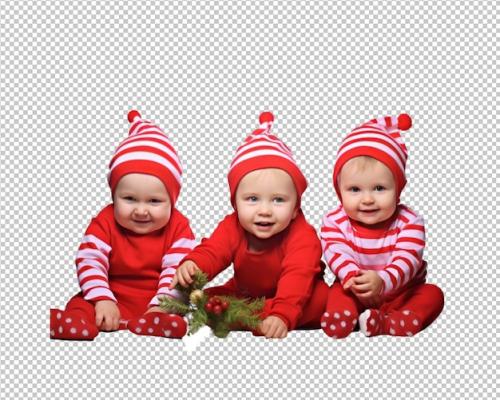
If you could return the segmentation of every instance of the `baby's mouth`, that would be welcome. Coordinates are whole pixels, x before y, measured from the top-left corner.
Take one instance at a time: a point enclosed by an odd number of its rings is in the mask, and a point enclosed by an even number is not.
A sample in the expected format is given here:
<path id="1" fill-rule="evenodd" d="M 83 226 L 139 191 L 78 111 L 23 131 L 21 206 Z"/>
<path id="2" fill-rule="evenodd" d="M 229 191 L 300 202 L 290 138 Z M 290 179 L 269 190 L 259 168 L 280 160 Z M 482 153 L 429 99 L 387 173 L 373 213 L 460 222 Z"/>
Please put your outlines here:
<path id="1" fill-rule="evenodd" d="M 255 225 L 262 227 L 268 227 L 274 225 L 274 223 L 270 222 L 256 222 Z"/>
<path id="2" fill-rule="evenodd" d="M 378 211 L 378 209 L 374 209 L 372 210 L 360 210 L 360 212 L 368 214 L 372 214 Z"/>

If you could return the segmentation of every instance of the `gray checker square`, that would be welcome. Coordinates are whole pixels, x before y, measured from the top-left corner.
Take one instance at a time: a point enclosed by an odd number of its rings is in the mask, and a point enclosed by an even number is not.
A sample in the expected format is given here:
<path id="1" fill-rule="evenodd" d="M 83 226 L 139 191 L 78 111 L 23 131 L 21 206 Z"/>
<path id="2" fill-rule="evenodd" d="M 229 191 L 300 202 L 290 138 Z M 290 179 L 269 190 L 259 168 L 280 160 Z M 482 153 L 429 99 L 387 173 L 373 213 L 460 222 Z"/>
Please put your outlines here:
<path id="1" fill-rule="evenodd" d="M 499 10 L 495 1 L 267 1 L 28 1 L 0 0 L 0 59 L 1 249 L 0 394 L 1 399 L 276 398 L 490 399 L 498 396 L 498 244 Z M 186 352 L 181 341 L 135 336 L 125 331 L 101 335 L 93 342 L 49 341 L 49 307 L 61 308 L 78 289 L 73 261 L 78 244 L 91 217 L 111 200 L 105 177 L 112 151 L 127 133 L 126 112 L 135 107 L 170 133 L 186 169 L 178 208 L 188 216 L 198 239 L 208 235 L 231 209 L 226 174 L 235 149 L 256 126 L 259 112 L 272 109 L 276 117 L 275 132 L 291 147 L 310 184 L 302 203 L 307 219 L 318 229 L 325 212 L 338 204 L 330 181 L 335 154 L 342 137 L 357 125 L 373 117 L 409 112 L 415 125 L 405 136 L 409 152 L 407 187 L 401 200 L 425 216 L 428 237 L 425 257 L 429 264 L 429 281 L 441 285 L 446 297 L 445 311 L 432 326 L 413 338 L 376 337 L 369 339 L 356 332 L 344 340 L 334 341 L 319 331 L 294 331 L 283 341 L 270 341 L 237 331 L 224 340 L 209 338 L 192 353 Z M 219 284 L 231 275 L 230 269 L 215 279 Z"/>

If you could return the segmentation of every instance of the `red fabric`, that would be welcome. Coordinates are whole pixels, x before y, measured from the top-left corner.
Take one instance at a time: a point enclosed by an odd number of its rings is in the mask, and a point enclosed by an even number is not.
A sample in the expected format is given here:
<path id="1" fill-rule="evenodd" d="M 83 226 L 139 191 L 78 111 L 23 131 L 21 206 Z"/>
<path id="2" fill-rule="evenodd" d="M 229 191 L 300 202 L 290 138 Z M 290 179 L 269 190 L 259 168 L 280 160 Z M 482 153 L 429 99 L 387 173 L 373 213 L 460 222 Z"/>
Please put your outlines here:
<path id="1" fill-rule="evenodd" d="M 421 331 L 428 326 L 438 317 L 442 310 L 444 305 L 444 298 L 443 293 L 440 288 L 435 285 L 423 283 L 425 284 L 418 284 L 406 290 L 396 297 L 387 299 L 379 308 L 380 312 L 384 315 L 389 315 L 393 314 L 397 316 L 403 311 L 408 311 L 418 317 L 420 323 Z M 348 313 L 348 318 L 352 320 L 357 319 L 362 312 L 366 309 L 350 291 L 345 291 L 339 282 L 335 282 L 330 289 L 326 308 L 326 312 L 331 316 L 337 313 L 342 318 L 336 318 L 337 324 L 346 319 L 346 310 Z M 325 324 L 322 327 L 326 333 L 332 336 L 335 329 L 331 330 L 330 325 Z"/>
<path id="2" fill-rule="evenodd" d="M 247 234 L 240 225 L 236 213 L 227 216 L 218 226 L 209 239 L 204 239 L 186 258 L 196 263 L 201 270 L 208 274 L 209 281 L 233 263 L 235 276 L 220 288 L 238 296 L 251 298 L 266 297 L 266 304 L 262 316 L 275 315 L 283 319 L 290 330 L 295 328 L 318 280 L 322 280 L 321 255 L 321 246 L 314 228 L 307 223 L 301 211 L 297 216 L 286 229 L 269 240 L 269 247 L 262 252 L 256 253 L 248 251 Z"/>

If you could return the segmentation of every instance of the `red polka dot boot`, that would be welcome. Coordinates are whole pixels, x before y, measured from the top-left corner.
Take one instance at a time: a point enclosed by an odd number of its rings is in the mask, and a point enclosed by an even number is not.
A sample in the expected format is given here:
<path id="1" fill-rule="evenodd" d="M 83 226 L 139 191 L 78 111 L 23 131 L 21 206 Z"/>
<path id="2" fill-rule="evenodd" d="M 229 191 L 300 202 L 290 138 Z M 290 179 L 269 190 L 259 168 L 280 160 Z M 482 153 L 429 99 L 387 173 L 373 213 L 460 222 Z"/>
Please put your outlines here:
<path id="1" fill-rule="evenodd" d="M 357 321 L 356 316 L 353 311 L 347 310 L 341 310 L 337 311 L 328 311 L 324 313 L 321 319 L 321 327 L 324 332 L 329 336 L 336 339 L 344 338 L 348 336 L 354 329 L 356 325 Z"/>
<path id="2" fill-rule="evenodd" d="M 80 340 L 93 340 L 97 335 L 99 331 L 94 321 L 90 322 L 83 318 L 78 312 L 72 311 L 64 311 L 56 309 L 50 309 L 50 337 L 53 339 Z"/>
<path id="3" fill-rule="evenodd" d="M 135 319 L 129 320 L 128 325 L 128 330 L 138 335 L 155 336 L 171 338 L 181 338 L 187 333 L 187 325 L 183 317 L 175 314 L 170 314 L 159 312 L 151 312 Z"/>
<path id="4" fill-rule="evenodd" d="M 384 314 L 378 310 L 374 309 L 367 309 L 359 317 L 360 330 L 367 336 L 387 335 L 396 336 L 412 336 L 419 332 L 422 328 L 422 324 L 418 317 L 415 314 L 408 310 L 398 311 L 393 311 L 387 314 Z"/>

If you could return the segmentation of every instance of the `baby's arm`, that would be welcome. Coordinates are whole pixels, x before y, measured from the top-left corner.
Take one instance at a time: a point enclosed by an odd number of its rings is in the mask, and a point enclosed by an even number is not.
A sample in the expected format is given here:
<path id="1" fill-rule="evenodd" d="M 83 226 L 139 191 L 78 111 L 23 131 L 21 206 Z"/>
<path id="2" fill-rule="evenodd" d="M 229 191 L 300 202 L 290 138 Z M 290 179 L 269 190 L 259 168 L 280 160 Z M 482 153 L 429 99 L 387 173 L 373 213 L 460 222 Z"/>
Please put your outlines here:
<path id="1" fill-rule="evenodd" d="M 401 217 L 406 218 L 407 222 L 403 227 L 398 235 L 392 257 L 389 263 L 383 270 L 379 271 L 379 275 L 384 283 L 384 294 L 398 290 L 412 279 L 416 277 L 424 266 L 422 259 L 425 246 L 425 228 L 423 218 L 409 210 L 406 212 L 402 211 Z"/>
<path id="2" fill-rule="evenodd" d="M 232 263 L 239 235 L 237 231 L 236 218 L 236 214 L 231 214 L 222 221 L 208 239 L 203 239 L 200 244 L 193 249 L 183 261 L 177 270 L 174 278 L 170 286 L 171 290 L 178 282 L 183 286 L 187 286 L 193 282 L 191 278 L 197 269 L 207 274 L 209 281 L 226 268 Z"/>
<path id="3" fill-rule="evenodd" d="M 350 289 L 353 283 L 353 278 L 359 275 L 360 271 L 358 264 L 355 260 L 355 253 L 352 247 L 352 243 L 345 236 L 339 226 L 339 219 L 343 217 L 339 207 L 334 211 L 327 214 L 323 219 L 320 235 L 323 253 L 329 267 L 346 290 Z"/>
<path id="4" fill-rule="evenodd" d="M 167 296 L 176 298 L 180 298 L 180 293 L 174 288 L 175 284 L 172 286 L 173 281 L 180 264 L 186 255 L 195 247 L 196 243 L 187 219 L 182 216 L 177 224 L 179 225 L 176 230 L 174 242 L 171 247 L 167 249 L 162 260 L 162 271 L 159 280 L 157 292 L 149 304 L 150 308 L 148 311 L 161 311 L 158 306 L 159 304 L 159 299 L 163 296 Z"/>

